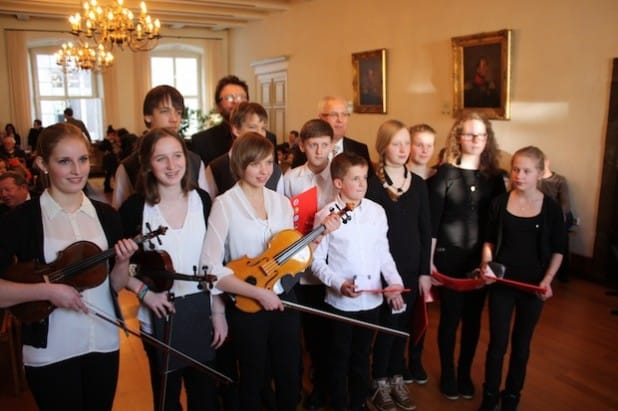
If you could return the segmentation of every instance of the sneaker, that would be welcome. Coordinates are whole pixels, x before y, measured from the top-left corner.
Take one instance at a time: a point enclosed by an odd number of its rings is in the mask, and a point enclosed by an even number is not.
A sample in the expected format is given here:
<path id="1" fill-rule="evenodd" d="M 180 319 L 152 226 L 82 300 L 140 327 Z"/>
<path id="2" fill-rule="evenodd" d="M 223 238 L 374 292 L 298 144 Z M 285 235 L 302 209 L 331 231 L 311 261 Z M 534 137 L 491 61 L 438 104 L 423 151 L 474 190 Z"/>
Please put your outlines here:
<path id="1" fill-rule="evenodd" d="M 402 373 L 402 376 L 404 383 L 408 384 L 414 382 L 414 378 L 411 371 L 407 369 L 404 369 Z"/>
<path id="2" fill-rule="evenodd" d="M 474 386 L 470 377 L 468 377 L 462 378 L 464 377 L 458 379 L 458 386 L 459 394 L 465 399 L 472 399 L 475 391 Z"/>
<path id="3" fill-rule="evenodd" d="M 457 400 L 460 394 L 457 388 L 457 384 L 456 380 L 454 376 L 447 377 L 442 375 L 440 382 L 440 391 L 447 399 L 452 400 Z"/>
<path id="4" fill-rule="evenodd" d="M 374 381 L 374 388 L 375 390 L 371 398 L 371 402 L 376 409 L 380 411 L 397 411 L 397 408 L 391 396 L 391 387 L 389 383 L 386 378 L 381 378 Z"/>
<path id="5" fill-rule="evenodd" d="M 413 410 L 417 408 L 415 404 L 410 397 L 407 386 L 405 384 L 401 375 L 396 375 L 391 378 L 390 382 L 391 390 L 391 397 L 398 407 L 404 410 Z"/>
<path id="6" fill-rule="evenodd" d="M 415 364 L 411 373 L 413 382 L 422 385 L 426 384 L 428 381 L 428 377 L 426 372 L 422 364 L 422 363 L 419 362 Z"/>

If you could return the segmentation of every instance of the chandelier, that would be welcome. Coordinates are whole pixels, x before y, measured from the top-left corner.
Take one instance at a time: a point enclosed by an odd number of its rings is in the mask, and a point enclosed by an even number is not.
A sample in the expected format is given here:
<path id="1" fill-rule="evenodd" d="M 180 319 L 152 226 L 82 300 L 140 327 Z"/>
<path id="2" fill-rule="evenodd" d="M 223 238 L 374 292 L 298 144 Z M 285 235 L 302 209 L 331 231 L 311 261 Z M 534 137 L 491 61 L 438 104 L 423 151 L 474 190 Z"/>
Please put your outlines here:
<path id="1" fill-rule="evenodd" d="M 62 44 L 62 46 L 55 54 L 56 63 L 64 68 L 69 72 L 73 72 L 79 69 L 86 70 L 102 71 L 112 65 L 114 58 L 111 52 L 107 51 L 101 43 L 97 46 L 93 46 L 87 43 L 79 43 L 75 45 L 71 42 Z"/>
<path id="2" fill-rule="evenodd" d="M 76 13 L 69 17 L 71 28 L 71 33 L 79 38 L 83 37 L 95 43 L 96 47 L 103 46 L 105 50 L 112 51 L 115 46 L 123 50 L 127 48 L 133 51 L 148 51 L 153 49 L 157 44 L 160 37 L 160 23 L 158 19 L 154 20 L 148 15 L 145 3 L 141 2 L 141 9 L 138 16 L 123 6 L 123 0 L 115 0 L 113 5 L 101 6 L 97 4 L 97 0 L 84 0 L 82 13 Z"/>

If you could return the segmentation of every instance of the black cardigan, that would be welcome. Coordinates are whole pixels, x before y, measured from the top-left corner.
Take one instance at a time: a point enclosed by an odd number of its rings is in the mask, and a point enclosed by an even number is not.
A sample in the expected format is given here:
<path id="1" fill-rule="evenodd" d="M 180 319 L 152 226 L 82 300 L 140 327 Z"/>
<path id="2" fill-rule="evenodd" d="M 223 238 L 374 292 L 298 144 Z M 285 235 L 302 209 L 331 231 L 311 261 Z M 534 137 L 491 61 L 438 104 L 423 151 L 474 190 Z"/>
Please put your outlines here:
<path id="1" fill-rule="evenodd" d="M 559 204 L 547 196 L 544 195 L 541 211 L 542 222 L 537 232 L 539 249 L 538 253 L 543 271 L 548 267 L 553 253 L 559 253 L 564 255 L 566 251 L 566 232 L 562 210 Z M 493 255 L 494 257 L 498 255 L 502 246 L 503 238 L 503 226 L 509 195 L 511 193 L 505 193 L 493 200 L 490 210 L 487 230 L 486 241 L 495 245 Z"/>
<path id="2" fill-rule="evenodd" d="M 0 222 L 0 230 L 3 234 L 0 238 L 0 276 L 2 276 L 13 262 L 14 256 L 18 262 L 38 261 L 46 264 L 44 256 L 44 241 L 42 219 L 42 213 L 39 198 L 24 203 L 5 215 Z M 108 242 L 108 247 L 112 247 L 121 239 L 122 229 L 121 221 L 118 213 L 110 205 L 90 199 L 96 211 Z M 37 323 L 22 326 L 22 338 L 24 344 L 44 349 L 47 345 L 47 337 L 49 322 L 47 318 Z M 117 299 L 117 293 L 110 287 L 116 315 L 120 319 L 122 318 Z M 113 258 L 110 262 L 110 267 L 113 267 Z"/>

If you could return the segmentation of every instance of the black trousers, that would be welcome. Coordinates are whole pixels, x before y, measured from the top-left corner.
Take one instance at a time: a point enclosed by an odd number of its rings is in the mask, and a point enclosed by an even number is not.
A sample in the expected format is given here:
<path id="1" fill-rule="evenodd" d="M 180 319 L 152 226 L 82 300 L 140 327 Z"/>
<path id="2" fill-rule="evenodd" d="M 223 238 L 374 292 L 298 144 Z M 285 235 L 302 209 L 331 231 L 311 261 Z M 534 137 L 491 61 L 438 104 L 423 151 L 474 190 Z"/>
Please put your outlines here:
<path id="1" fill-rule="evenodd" d="M 402 375 L 406 369 L 405 358 L 406 343 L 407 339 L 403 337 L 396 336 L 382 332 L 377 332 L 373 349 L 373 369 L 372 374 L 374 379 L 379 378 L 391 377 L 395 375 Z M 380 325 L 402 331 L 409 332 L 411 328 L 413 312 L 412 311 L 415 305 L 417 294 L 414 289 L 413 292 L 403 293 L 404 300 L 406 304 L 406 310 L 398 314 L 393 314 L 391 308 L 385 300 L 380 309 Z"/>
<path id="2" fill-rule="evenodd" d="M 91 353 L 61 361 L 50 365 L 39 367 L 25 367 L 26 378 L 38 407 L 42 411 L 111 411 L 116 389 L 119 365 L 119 351 L 107 353 Z"/>
<path id="3" fill-rule="evenodd" d="M 330 373 L 329 360 L 329 350 L 332 328 L 331 320 L 317 315 L 306 313 L 301 313 L 301 323 L 305 348 L 310 357 L 312 369 L 312 378 L 313 390 L 321 393 L 326 394 L 328 387 L 328 382 Z M 322 284 L 314 285 L 310 284 L 302 285 L 299 284 L 295 289 L 300 304 L 325 311 L 328 311 L 328 307 L 324 301 L 325 295 L 325 286 Z"/>
<path id="4" fill-rule="evenodd" d="M 459 325 L 461 321 L 460 351 L 457 368 L 458 377 L 469 377 L 471 367 L 480 334 L 481 318 L 486 292 L 485 288 L 473 291 L 459 292 L 441 287 L 440 294 L 440 320 L 438 330 L 438 343 L 439 347 L 442 378 L 455 377 L 455 367 L 454 354 L 456 342 L 456 336 Z"/>
<path id="5" fill-rule="evenodd" d="M 333 409 L 344 409 L 348 407 L 348 392 L 349 394 L 349 405 L 352 410 L 359 409 L 366 400 L 369 392 L 369 362 L 371 350 L 371 344 L 374 334 L 373 330 L 342 322 L 338 322 L 332 329 L 332 340 L 330 361 L 331 367 L 331 404 Z M 375 324 L 379 319 L 380 306 L 370 310 L 352 312 L 341 311 L 333 307 L 329 307 L 331 312 L 340 315 Z"/>
<path id="6" fill-rule="evenodd" d="M 149 364 L 151 388 L 152 388 L 154 405 L 153 409 L 160 411 L 182 411 L 182 406 L 180 402 L 181 387 L 184 381 L 187 400 L 187 407 L 188 411 L 213 411 L 221 409 L 218 405 L 216 385 L 212 377 L 190 366 L 178 369 L 167 374 L 167 383 L 165 395 L 164 407 L 162 410 L 160 401 L 161 393 L 161 373 L 164 367 L 160 364 L 158 352 L 158 349 L 149 344 L 143 343 L 146 352 Z M 206 363 L 211 369 L 215 367 L 214 360 Z"/>
<path id="7" fill-rule="evenodd" d="M 298 312 L 290 309 L 279 311 L 260 311 L 256 313 L 245 313 L 233 307 L 229 314 L 231 335 L 239 365 L 239 409 L 245 411 L 260 410 L 263 390 L 271 376 L 274 382 L 277 411 L 294 411 L 300 396 L 300 373 L 299 367 L 300 345 L 300 318 Z"/>
<path id="8" fill-rule="evenodd" d="M 501 284 L 495 284 L 490 287 L 489 300 L 490 337 L 485 366 L 485 391 L 497 394 L 501 384 L 503 361 L 507 346 L 512 323 L 510 362 L 504 392 L 518 396 L 523 387 L 530 350 L 530 345 L 533 333 L 540 316 L 544 304 L 536 295 L 518 290 Z"/>

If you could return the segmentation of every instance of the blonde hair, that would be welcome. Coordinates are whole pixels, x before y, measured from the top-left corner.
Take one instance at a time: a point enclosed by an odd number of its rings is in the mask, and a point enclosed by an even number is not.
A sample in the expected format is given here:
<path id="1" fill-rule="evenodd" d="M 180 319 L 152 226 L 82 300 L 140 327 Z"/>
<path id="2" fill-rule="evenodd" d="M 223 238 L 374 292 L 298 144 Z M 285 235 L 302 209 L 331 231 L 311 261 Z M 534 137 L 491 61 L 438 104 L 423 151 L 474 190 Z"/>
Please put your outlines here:
<path id="1" fill-rule="evenodd" d="M 516 157 L 520 156 L 529 158 L 536 162 L 536 167 L 542 174 L 545 168 L 545 162 L 546 158 L 543 152 L 538 147 L 534 146 L 526 146 L 516 151 L 513 155 L 511 161 L 511 167 Z"/>
<path id="2" fill-rule="evenodd" d="M 376 171 L 376 176 L 382 185 L 384 185 L 386 181 L 384 168 L 385 162 L 385 152 L 393 137 L 402 129 L 406 129 L 406 125 L 399 120 L 391 119 L 381 124 L 377 132 L 375 148 L 379 155 L 379 159 Z M 391 198 L 396 201 L 398 199 L 398 195 L 390 190 L 386 190 Z M 403 167 L 406 167 L 405 163 Z"/>

